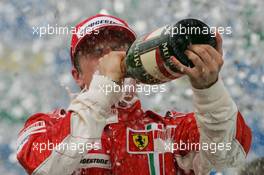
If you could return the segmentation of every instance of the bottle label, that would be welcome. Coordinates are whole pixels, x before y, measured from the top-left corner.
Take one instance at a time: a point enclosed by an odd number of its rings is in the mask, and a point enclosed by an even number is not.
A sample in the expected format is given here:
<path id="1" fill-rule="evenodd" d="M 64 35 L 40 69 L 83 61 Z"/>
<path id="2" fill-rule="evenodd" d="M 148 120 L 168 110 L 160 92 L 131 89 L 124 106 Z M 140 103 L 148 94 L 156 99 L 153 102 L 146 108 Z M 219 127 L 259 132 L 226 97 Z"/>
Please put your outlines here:
<path id="1" fill-rule="evenodd" d="M 164 34 L 168 26 L 164 26 L 136 40 L 131 47 L 127 55 L 126 65 L 127 65 L 127 73 L 140 81 L 144 83 L 151 84 L 163 83 L 169 81 L 178 77 L 182 75 L 171 70 L 170 68 L 171 64 L 168 62 L 172 54 L 169 47 L 168 39 L 169 35 Z"/>

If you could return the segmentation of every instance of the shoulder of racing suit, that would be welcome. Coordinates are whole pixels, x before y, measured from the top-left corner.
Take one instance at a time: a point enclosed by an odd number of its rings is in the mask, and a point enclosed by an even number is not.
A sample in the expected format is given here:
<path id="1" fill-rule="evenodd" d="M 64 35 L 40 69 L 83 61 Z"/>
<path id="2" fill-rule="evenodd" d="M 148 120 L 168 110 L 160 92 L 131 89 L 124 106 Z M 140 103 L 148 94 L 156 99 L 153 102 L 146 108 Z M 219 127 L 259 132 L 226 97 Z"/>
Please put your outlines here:
<path id="1" fill-rule="evenodd" d="M 17 146 L 17 158 L 21 164 L 27 171 L 30 174 L 35 170 L 37 166 L 43 162 L 52 152 L 52 148 L 49 149 L 48 146 L 52 147 L 60 143 L 69 135 L 70 131 L 70 122 L 71 112 L 67 112 L 63 109 L 56 109 L 50 113 L 37 113 L 28 118 L 18 135 Z M 47 132 L 48 130 L 53 132 Z M 42 135 L 42 137 L 38 136 Z"/>

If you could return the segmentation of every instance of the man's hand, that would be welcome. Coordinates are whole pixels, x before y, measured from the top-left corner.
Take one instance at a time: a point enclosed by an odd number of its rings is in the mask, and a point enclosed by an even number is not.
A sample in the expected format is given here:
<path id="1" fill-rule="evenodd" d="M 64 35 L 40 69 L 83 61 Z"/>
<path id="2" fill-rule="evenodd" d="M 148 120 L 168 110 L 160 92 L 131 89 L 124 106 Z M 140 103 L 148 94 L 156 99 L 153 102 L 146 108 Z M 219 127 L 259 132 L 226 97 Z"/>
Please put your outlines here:
<path id="1" fill-rule="evenodd" d="M 120 82 L 122 81 L 124 77 L 124 73 L 122 69 L 122 60 L 125 58 L 126 52 L 122 51 L 111 51 L 111 52 L 105 55 L 101 58 L 99 60 L 99 73 L 111 79 L 116 82 Z"/>
<path id="2" fill-rule="evenodd" d="M 217 44 L 216 49 L 209 45 L 199 44 L 197 44 L 189 46 L 185 53 L 192 62 L 193 62 L 194 66 L 193 68 L 187 67 L 179 62 L 175 57 L 171 58 L 174 63 L 181 72 L 188 75 L 190 79 L 190 81 L 193 87 L 197 89 L 203 89 L 208 88 L 212 85 L 218 80 L 218 76 L 221 68 L 224 62 L 223 63 L 222 52 L 223 54 L 222 47 L 222 39 L 219 33 L 216 33 L 216 38 Z"/>

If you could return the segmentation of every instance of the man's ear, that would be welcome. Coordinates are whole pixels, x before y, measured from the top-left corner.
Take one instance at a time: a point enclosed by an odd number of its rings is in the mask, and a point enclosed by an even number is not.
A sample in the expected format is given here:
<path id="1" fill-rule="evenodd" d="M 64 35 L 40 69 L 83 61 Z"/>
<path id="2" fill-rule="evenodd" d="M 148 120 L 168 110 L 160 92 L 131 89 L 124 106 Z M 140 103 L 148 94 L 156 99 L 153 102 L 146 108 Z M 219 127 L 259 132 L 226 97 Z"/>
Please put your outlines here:
<path id="1" fill-rule="evenodd" d="M 84 88 L 85 85 L 83 77 L 81 73 L 74 67 L 73 66 L 71 72 L 74 79 L 77 84 L 81 89 Z"/>

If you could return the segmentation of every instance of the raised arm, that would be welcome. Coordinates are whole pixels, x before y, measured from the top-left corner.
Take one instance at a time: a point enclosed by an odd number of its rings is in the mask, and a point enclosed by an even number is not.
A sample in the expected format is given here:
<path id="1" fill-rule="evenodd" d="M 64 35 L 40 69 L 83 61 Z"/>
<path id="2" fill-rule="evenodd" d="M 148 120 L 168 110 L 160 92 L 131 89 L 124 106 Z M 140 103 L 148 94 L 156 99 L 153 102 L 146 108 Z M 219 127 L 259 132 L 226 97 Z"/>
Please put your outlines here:
<path id="1" fill-rule="evenodd" d="M 100 146 L 101 137 L 103 129 L 107 123 L 116 122 L 117 118 L 110 115 L 110 111 L 112 104 L 118 100 L 120 94 L 112 92 L 107 94 L 101 90 L 99 86 L 112 86 L 116 85 L 115 83 L 106 77 L 97 75 L 93 77 L 89 90 L 82 93 L 75 99 L 71 103 L 67 113 L 60 111 L 50 114 L 39 113 L 34 115 L 27 120 L 23 128 L 19 134 L 17 157 L 19 161 L 29 174 L 47 174 L 51 175 L 64 174 L 71 174 L 78 166 L 83 155 L 86 154 L 88 149 L 101 149 Z"/>
<path id="2" fill-rule="evenodd" d="M 200 137 L 199 141 L 200 145 L 206 144 L 211 146 L 213 142 L 218 145 L 220 144 L 225 146 L 213 152 L 207 149 L 200 149 L 199 153 L 192 157 L 193 165 L 190 166 L 195 172 L 197 174 L 207 174 L 212 168 L 221 169 L 228 167 L 236 166 L 244 160 L 249 150 L 251 142 L 251 132 L 245 123 L 241 115 L 238 111 L 237 107 L 225 88 L 221 79 L 219 73 L 224 62 L 222 56 L 222 37 L 217 33 L 216 35 L 217 45 L 215 49 L 209 45 L 198 44 L 189 46 L 185 53 L 195 66 L 194 68 L 190 68 L 183 65 L 175 58 L 172 59 L 177 67 L 185 74 L 189 77 L 194 94 L 194 100 L 193 100 L 195 109 L 194 118 L 195 116 L 198 130 L 194 129 L 189 131 L 188 135 L 192 138 L 192 133 L 199 133 Z"/>
<path id="3" fill-rule="evenodd" d="M 202 144 L 212 145 L 214 142 L 217 146 L 215 150 L 216 151 L 201 149 L 198 155 L 196 158 L 197 160 L 194 167 L 196 167 L 196 171 L 202 174 L 208 173 L 212 168 L 219 170 L 229 167 L 234 167 L 240 164 L 245 160 L 246 156 L 249 151 L 251 143 L 251 131 L 247 125 L 246 125 L 242 116 L 238 110 L 237 107 L 225 88 L 221 79 L 219 79 L 215 84 L 208 89 L 200 90 L 193 88 L 194 94 L 195 117 L 199 129 L 200 139 L 199 143 Z"/>

